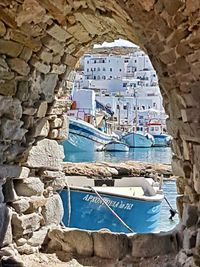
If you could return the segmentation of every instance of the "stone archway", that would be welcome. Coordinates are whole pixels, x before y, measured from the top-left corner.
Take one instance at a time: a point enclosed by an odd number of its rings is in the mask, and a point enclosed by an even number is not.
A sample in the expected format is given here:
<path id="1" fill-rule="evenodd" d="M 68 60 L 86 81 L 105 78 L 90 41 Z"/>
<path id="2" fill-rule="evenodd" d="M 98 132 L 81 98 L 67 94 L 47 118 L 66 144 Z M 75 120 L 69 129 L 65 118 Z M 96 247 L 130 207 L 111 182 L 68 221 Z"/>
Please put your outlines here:
<path id="1" fill-rule="evenodd" d="M 112 40 L 121 37 L 137 44 L 147 52 L 158 74 L 166 111 L 169 115 L 168 130 L 174 139 L 173 144 L 174 157 L 173 162 L 174 172 L 183 178 L 184 186 L 182 190 L 184 197 L 180 198 L 179 203 L 184 234 L 183 247 L 185 255 L 199 262 L 199 233 L 198 229 L 199 213 L 200 174 L 199 153 L 199 102 L 200 98 L 199 87 L 200 68 L 198 60 L 200 56 L 199 47 L 200 32 L 199 27 L 199 10 L 200 4 L 198 0 L 169 0 L 115 1 L 85 0 L 81 1 L 49 0 L 3 0 L 0 4 L 0 112 L 1 119 L 0 126 L 0 156 L 1 196 L 1 229 L 3 233 L 9 222 L 6 202 L 10 203 L 16 212 L 12 218 L 12 224 L 15 242 L 24 235 L 28 235 L 46 225 L 59 222 L 62 209 L 57 195 L 51 193 L 48 188 L 52 187 L 52 179 L 56 177 L 63 177 L 61 166 L 63 154 L 55 140 L 60 140 L 65 137 L 67 124 L 63 116 L 63 108 L 55 98 L 57 94 L 61 95 L 69 93 L 70 81 L 70 73 L 79 58 L 88 47 L 95 43 Z M 50 202 L 57 207 L 60 212 L 54 216 L 55 220 L 50 217 Z M 23 203 L 16 199 L 16 193 L 28 198 Z M 42 160 L 38 160 L 38 154 Z"/>

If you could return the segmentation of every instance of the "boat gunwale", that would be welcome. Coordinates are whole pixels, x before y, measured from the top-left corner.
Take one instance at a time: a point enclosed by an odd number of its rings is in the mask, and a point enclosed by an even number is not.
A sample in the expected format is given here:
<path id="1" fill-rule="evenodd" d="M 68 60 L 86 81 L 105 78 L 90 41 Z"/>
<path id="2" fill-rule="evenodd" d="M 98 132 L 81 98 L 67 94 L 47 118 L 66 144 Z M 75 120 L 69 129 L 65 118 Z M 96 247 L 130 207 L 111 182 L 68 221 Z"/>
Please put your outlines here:
<path id="1" fill-rule="evenodd" d="M 148 202 L 162 202 L 164 198 L 164 193 L 156 193 L 156 195 L 152 196 L 144 196 L 146 195 L 140 196 L 132 196 L 120 195 L 115 193 L 101 192 L 100 190 L 97 191 L 102 197 L 106 196 L 115 197 L 124 198 L 132 200 L 138 200 Z M 70 190 L 74 191 L 79 190 L 77 191 L 92 193 L 96 195 L 94 190 L 93 192 L 92 188 L 96 189 L 94 188 L 96 187 L 85 187 L 73 186 L 69 186 Z M 64 190 L 68 191 L 68 187 L 67 186 L 63 188 L 62 191 Z M 126 187 L 129 188 L 131 187 Z"/>

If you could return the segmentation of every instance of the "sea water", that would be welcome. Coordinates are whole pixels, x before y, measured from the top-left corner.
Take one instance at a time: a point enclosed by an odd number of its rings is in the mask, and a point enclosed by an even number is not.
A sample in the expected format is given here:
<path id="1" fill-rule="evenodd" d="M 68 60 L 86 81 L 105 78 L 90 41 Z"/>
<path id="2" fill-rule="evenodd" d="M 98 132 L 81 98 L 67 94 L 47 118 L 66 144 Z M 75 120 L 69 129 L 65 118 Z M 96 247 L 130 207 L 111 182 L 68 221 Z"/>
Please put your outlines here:
<path id="1" fill-rule="evenodd" d="M 105 151 L 97 152 L 82 152 L 70 153 L 66 156 L 65 161 L 70 162 L 97 162 L 101 161 L 116 162 L 120 162 L 132 160 L 140 161 L 145 162 L 156 163 L 171 164 L 172 153 L 170 147 L 154 147 L 152 148 L 134 148 L 127 152 L 103 152 Z M 169 209 L 170 210 L 169 206 L 165 200 L 162 202 L 161 211 L 159 225 L 156 231 L 167 231 L 173 229 L 179 221 L 177 213 L 172 221 L 169 219 L 170 215 Z M 163 189 L 166 197 L 172 207 L 176 210 L 176 198 L 177 194 L 176 189 L 176 185 L 175 181 L 165 181 L 163 185 Z"/>

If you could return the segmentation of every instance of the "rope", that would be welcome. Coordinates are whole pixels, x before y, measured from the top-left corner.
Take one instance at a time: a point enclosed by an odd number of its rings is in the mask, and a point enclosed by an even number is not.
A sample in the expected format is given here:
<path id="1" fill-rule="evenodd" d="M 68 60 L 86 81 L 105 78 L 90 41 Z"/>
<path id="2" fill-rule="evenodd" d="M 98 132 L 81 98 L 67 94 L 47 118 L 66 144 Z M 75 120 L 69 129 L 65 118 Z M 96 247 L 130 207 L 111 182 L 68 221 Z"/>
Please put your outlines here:
<path id="1" fill-rule="evenodd" d="M 69 227 L 70 226 L 71 214 L 71 195 L 70 188 L 67 182 L 66 183 L 68 195 L 68 217 L 67 226 Z"/>
<path id="2" fill-rule="evenodd" d="M 122 220 L 119 216 L 106 202 L 101 196 L 93 187 L 88 187 L 93 190 L 97 196 L 101 199 L 104 204 L 111 212 L 127 229 L 131 232 L 134 233 L 134 231 Z"/>
<path id="3" fill-rule="evenodd" d="M 171 221 L 175 215 L 178 214 L 178 211 L 172 207 L 168 200 L 167 199 L 165 195 L 164 198 L 168 205 L 170 209 L 170 214 L 171 214 L 169 218 Z"/>

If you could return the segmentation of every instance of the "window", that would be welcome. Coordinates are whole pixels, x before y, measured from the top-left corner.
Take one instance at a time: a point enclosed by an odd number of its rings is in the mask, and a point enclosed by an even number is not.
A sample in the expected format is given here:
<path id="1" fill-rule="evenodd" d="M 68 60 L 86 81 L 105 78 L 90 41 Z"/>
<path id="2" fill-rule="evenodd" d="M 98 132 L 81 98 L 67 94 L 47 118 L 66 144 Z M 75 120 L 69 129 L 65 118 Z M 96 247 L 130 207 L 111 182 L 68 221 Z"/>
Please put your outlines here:
<path id="1" fill-rule="evenodd" d="M 89 72 L 89 68 L 87 68 L 87 72 Z"/>
<path id="2" fill-rule="evenodd" d="M 105 63 L 105 60 L 103 58 L 102 63 Z"/>
<path id="3" fill-rule="evenodd" d="M 98 66 L 97 71 L 100 71 L 100 68 Z"/>
<path id="4" fill-rule="evenodd" d="M 87 64 L 89 64 L 89 61 L 87 61 Z"/>
<path id="5" fill-rule="evenodd" d="M 112 79 L 112 76 L 110 76 L 110 79 Z"/>
<path id="6" fill-rule="evenodd" d="M 124 110 L 127 110 L 127 106 L 125 104 L 123 107 Z"/>
<path id="7" fill-rule="evenodd" d="M 103 71 L 106 71 L 106 69 L 107 68 L 103 67 Z"/>
<path id="8" fill-rule="evenodd" d="M 92 67 L 91 70 L 92 71 L 93 71 Z"/>
<path id="9" fill-rule="evenodd" d="M 97 79 L 98 80 L 100 80 L 100 76 L 98 74 Z"/>
<path id="10" fill-rule="evenodd" d="M 96 63 L 96 60 L 94 60 L 94 63 Z"/>
<path id="11" fill-rule="evenodd" d="M 127 85 L 127 83 L 123 83 L 123 87 L 126 87 Z"/>
<path id="12" fill-rule="evenodd" d="M 105 80 L 106 78 L 105 74 L 104 76 L 103 74 L 102 79 Z"/>
<path id="13" fill-rule="evenodd" d="M 94 71 L 96 71 L 96 68 L 94 68 Z"/>
<path id="14" fill-rule="evenodd" d="M 120 109 L 120 106 L 117 104 L 116 108 L 119 109 Z"/>
<path id="15" fill-rule="evenodd" d="M 110 68 L 110 72 L 112 72 L 112 68 Z"/>
<path id="16" fill-rule="evenodd" d="M 96 76 L 94 76 L 93 79 L 96 80 Z"/>
<path id="17" fill-rule="evenodd" d="M 120 73 L 122 70 L 123 69 L 119 69 Z"/>

